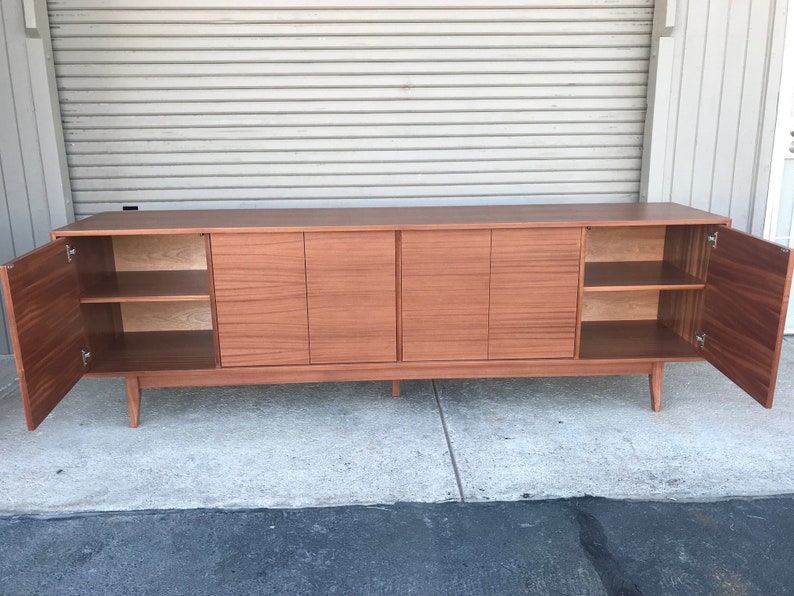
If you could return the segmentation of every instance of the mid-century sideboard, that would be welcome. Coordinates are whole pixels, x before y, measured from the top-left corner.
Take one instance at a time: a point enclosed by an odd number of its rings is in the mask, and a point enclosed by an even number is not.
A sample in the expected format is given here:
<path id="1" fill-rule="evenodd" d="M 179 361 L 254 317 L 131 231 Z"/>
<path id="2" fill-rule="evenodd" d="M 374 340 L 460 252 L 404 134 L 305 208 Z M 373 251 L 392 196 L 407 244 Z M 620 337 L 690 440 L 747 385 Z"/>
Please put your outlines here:
<path id="1" fill-rule="evenodd" d="M 28 429 L 36 428 L 82 376 L 125 376 L 131 425 L 138 426 L 141 388 L 360 380 L 392 380 L 392 394 L 399 395 L 400 379 L 639 374 L 649 376 L 652 409 L 659 411 L 665 362 L 707 360 L 764 406 L 772 403 L 794 260 L 788 249 L 729 228 L 730 219 L 675 204 L 626 204 L 336 209 L 111 212 L 93 216 L 52 232 L 52 242 L 0 267 Z"/>

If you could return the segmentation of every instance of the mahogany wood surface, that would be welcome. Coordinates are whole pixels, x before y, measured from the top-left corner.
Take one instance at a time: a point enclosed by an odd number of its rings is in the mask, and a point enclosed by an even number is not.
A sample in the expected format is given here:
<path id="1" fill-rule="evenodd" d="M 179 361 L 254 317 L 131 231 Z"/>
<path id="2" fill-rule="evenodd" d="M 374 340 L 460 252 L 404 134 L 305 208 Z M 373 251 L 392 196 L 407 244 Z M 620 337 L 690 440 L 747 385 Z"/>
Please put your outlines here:
<path id="1" fill-rule="evenodd" d="M 661 261 L 664 253 L 665 235 L 666 227 L 657 225 L 639 227 L 635 226 L 597 227 L 589 230 L 588 237 L 586 259 L 589 262 Z"/>
<path id="2" fill-rule="evenodd" d="M 82 357 L 82 349 L 88 347 L 79 302 L 79 282 L 75 260 L 67 261 L 66 240 L 57 240 L 14 260 L 0 268 L 0 272 L 8 315 L 26 421 L 29 430 L 35 429 L 85 373 Z"/>
<path id="3" fill-rule="evenodd" d="M 13 267 L 0 269 L 29 429 L 35 428 L 81 376 L 126 376 L 131 426 L 138 425 L 141 388 L 208 385 L 369 380 L 392 381 L 392 395 L 399 395 L 401 379 L 647 374 L 653 410 L 660 411 L 664 362 L 708 360 L 765 406 L 771 407 L 794 259 L 784 248 L 723 227 L 731 220 L 675 204 L 636 204 L 145 212 L 108 213 L 86 219 L 52 233 L 67 239 L 79 250 L 69 264 L 63 239 L 12 262 Z M 718 247 L 710 251 L 704 235 L 719 227 Z M 706 347 L 700 352 L 692 345 L 697 330 L 705 331 Z M 93 354 L 87 374 L 79 351 L 89 346 Z"/>
<path id="4" fill-rule="evenodd" d="M 223 366 L 244 366 L 309 363 L 309 342 L 303 233 L 284 233 L 280 234 L 212 234 L 211 245 L 221 362 Z"/>
<path id="5" fill-rule="evenodd" d="M 671 330 L 653 319 L 649 321 L 605 321 L 583 322 L 580 355 L 580 359 L 651 359 L 661 361 L 689 361 L 703 359 L 696 350 Z"/>
<path id="6" fill-rule="evenodd" d="M 624 291 L 648 289 L 671 290 L 696 290 L 705 288 L 705 280 L 692 275 L 666 261 L 639 261 L 635 262 L 601 262 L 587 263 L 586 268 L 584 282 L 585 291 L 591 292 L 604 291 Z"/>
<path id="7" fill-rule="evenodd" d="M 130 426 L 136 429 L 139 425 L 140 413 L 141 391 L 139 380 L 137 376 L 126 376 L 126 388 L 130 421 Z"/>
<path id="8" fill-rule="evenodd" d="M 206 233 L 229 231 L 306 231 L 317 227 L 327 231 L 419 229 L 435 228 L 484 229 L 507 227 L 616 226 L 692 224 L 700 223 L 723 224 L 730 223 L 730 219 L 674 203 L 603 204 L 461 206 L 443 207 L 404 207 L 305 209 L 266 209 L 108 212 L 81 220 L 53 232 L 53 237 L 72 235 L 104 235 L 167 234 L 187 232 Z"/>
<path id="9" fill-rule="evenodd" d="M 643 290 L 619 291 L 617 292 L 585 292 L 583 297 L 582 316 L 582 321 L 649 320 L 657 318 L 658 307 L 660 292 L 656 290 Z"/>
<path id="10" fill-rule="evenodd" d="M 115 270 L 115 266 L 113 250 L 113 237 L 76 237 L 68 238 L 67 243 L 77 252 L 73 258 L 78 269 L 81 296 L 85 294 L 90 288 L 101 283 L 107 279 L 113 277 Z"/>
<path id="11" fill-rule="evenodd" d="M 440 231 L 406 231 L 402 233 L 402 321 L 403 357 L 404 361 L 488 359 L 488 324 L 491 230 L 445 230 Z"/>
<path id="12" fill-rule="evenodd" d="M 184 270 L 182 271 L 126 271 L 108 275 L 98 280 L 83 291 L 80 300 L 84 303 L 169 301 L 202 300 L 209 300 L 210 296 L 207 270 Z"/>
<path id="13" fill-rule="evenodd" d="M 581 233 L 579 228 L 552 229 L 494 230 L 492 235 L 488 351 L 489 359 L 540 358 L 573 358 L 576 329 Z"/>
<path id="14" fill-rule="evenodd" d="M 395 303 L 396 329 L 396 348 L 397 352 L 396 356 L 398 361 L 403 361 L 403 325 L 401 313 L 403 309 L 402 304 L 402 231 L 395 231 L 395 295 L 396 299 Z"/>
<path id="15" fill-rule="evenodd" d="M 653 412 L 659 412 L 661 408 L 661 398 L 663 383 L 664 362 L 654 362 L 649 377 L 649 385 L 651 397 L 651 404 Z"/>
<path id="16" fill-rule="evenodd" d="M 123 329 L 121 310 L 119 303 L 93 303 L 89 304 L 81 304 L 81 310 L 87 341 L 87 346 L 95 355 L 104 353 L 108 345 L 114 342 Z"/>
<path id="17" fill-rule="evenodd" d="M 716 230 L 719 226 L 671 226 L 667 228 L 664 260 L 698 278 L 703 280 L 707 278 L 709 246 L 706 235 Z M 658 319 L 692 344 L 696 343 L 695 334 L 699 328 L 702 309 L 704 292 L 680 291 L 667 291 L 660 295 Z"/>
<path id="18" fill-rule="evenodd" d="M 395 232 L 328 232 L 305 234 L 306 275 L 311 363 L 377 362 L 396 361 Z"/>
<path id="19" fill-rule="evenodd" d="M 81 298 L 89 293 L 90 288 L 114 279 L 115 267 L 112 237 L 74 237 L 68 239 L 68 243 L 77 251 L 74 260 L 77 266 L 80 283 L 80 292 Z M 120 303 L 114 301 L 107 303 L 83 304 L 81 310 L 89 348 L 95 354 L 101 354 L 106 346 L 123 330 Z"/>
<path id="20" fill-rule="evenodd" d="M 584 278 L 586 261 L 587 245 L 589 229 L 586 227 L 581 228 L 579 274 L 577 293 L 577 306 L 574 353 L 574 357 L 579 358 L 581 338 L 581 326 L 583 311 L 584 285 Z"/>
<path id="21" fill-rule="evenodd" d="M 175 375 L 181 371 L 194 371 L 198 369 L 215 369 L 212 331 L 176 331 L 134 332 L 121 334 L 113 344 L 103 353 L 97 355 L 88 374 L 95 376 L 115 376 L 156 371 L 175 371 Z M 193 373 L 189 372 L 187 378 Z"/>
<path id="22" fill-rule="evenodd" d="M 492 378 L 523 377 L 586 376 L 632 374 L 650 375 L 655 360 L 644 358 L 618 360 L 583 360 L 569 359 L 445 361 L 344 364 L 329 364 L 205 369 L 190 371 L 140 371 L 136 373 L 140 380 L 140 388 L 195 386 L 353 381 L 390 381 L 397 376 L 403 379 Z M 93 371 L 86 376 L 110 376 Z M 697 355 L 683 360 L 702 360 Z"/>
<path id="23" fill-rule="evenodd" d="M 716 249 L 710 249 L 707 283 L 705 291 L 701 329 L 705 334 L 705 346 L 701 353 L 713 365 L 765 407 L 771 407 L 773 399 L 791 282 L 794 259 L 789 249 L 728 228 L 719 230 Z"/>
<path id="24" fill-rule="evenodd" d="M 174 302 L 170 301 L 162 302 L 122 302 L 120 306 L 123 332 L 212 330 L 212 318 L 209 300 L 200 301 Z"/>
<path id="25" fill-rule="evenodd" d="M 204 235 L 205 245 L 205 251 L 207 259 L 207 276 L 210 301 L 210 307 L 212 324 L 213 338 L 213 348 L 215 359 L 215 363 L 217 367 L 221 367 L 220 350 L 220 342 L 218 332 L 217 307 L 214 279 L 214 270 L 212 258 L 211 243 L 211 235 Z"/>
<path id="26" fill-rule="evenodd" d="M 205 241 L 198 233 L 184 233 L 164 235 L 118 235 L 113 238 L 113 249 L 116 271 L 198 270 L 206 270 L 207 264 Z"/>

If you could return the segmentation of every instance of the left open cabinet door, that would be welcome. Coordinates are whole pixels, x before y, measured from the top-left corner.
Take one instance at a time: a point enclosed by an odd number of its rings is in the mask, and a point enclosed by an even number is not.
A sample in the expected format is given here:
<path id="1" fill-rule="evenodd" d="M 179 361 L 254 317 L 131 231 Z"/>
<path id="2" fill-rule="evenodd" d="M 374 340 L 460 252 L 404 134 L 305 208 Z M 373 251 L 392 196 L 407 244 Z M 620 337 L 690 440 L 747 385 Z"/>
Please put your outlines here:
<path id="1" fill-rule="evenodd" d="M 28 430 L 34 430 L 73 387 L 85 372 L 84 353 L 88 349 L 79 298 L 79 283 L 77 269 L 66 239 L 59 239 L 3 265 L 0 270 L 24 408 Z"/>

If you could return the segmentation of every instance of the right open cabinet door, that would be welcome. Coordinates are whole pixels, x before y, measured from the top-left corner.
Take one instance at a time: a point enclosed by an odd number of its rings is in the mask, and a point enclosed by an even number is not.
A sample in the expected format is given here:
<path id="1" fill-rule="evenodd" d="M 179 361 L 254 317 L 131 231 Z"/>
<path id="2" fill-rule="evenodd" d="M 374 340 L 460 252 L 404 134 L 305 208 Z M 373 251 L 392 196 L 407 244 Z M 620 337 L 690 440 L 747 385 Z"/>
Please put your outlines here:
<path id="1" fill-rule="evenodd" d="M 80 308 L 78 275 L 69 247 L 64 239 L 58 239 L 0 267 L 0 276 L 3 286 L 28 430 L 35 429 L 85 373 L 85 357 L 83 353 L 87 346 L 84 326 Z"/>
<path id="2" fill-rule="evenodd" d="M 703 344 L 702 355 L 713 365 L 768 409 L 772 405 L 794 262 L 789 249 L 729 228 L 718 228 L 716 244 L 710 251 L 703 309 L 700 326 Z"/>

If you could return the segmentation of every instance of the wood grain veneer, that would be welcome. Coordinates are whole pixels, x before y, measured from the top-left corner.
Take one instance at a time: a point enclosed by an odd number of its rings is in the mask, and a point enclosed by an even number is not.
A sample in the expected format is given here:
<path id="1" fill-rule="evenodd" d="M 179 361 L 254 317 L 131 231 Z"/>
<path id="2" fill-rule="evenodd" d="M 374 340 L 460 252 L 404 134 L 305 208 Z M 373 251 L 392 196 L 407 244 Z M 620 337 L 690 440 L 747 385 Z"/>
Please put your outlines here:
<path id="1" fill-rule="evenodd" d="M 627 203 L 621 204 L 519 205 L 485 206 L 306 209 L 266 209 L 116 212 L 99 214 L 71 224 L 53 232 L 53 237 L 69 235 L 101 235 L 172 234 L 176 232 L 210 233 L 227 231 L 254 232 L 269 230 L 276 232 L 297 231 L 302 232 L 320 228 L 326 231 L 433 229 L 438 228 L 461 229 L 486 229 L 506 227 L 633 226 L 691 224 L 727 224 L 730 219 L 674 203 Z"/>
<path id="2" fill-rule="evenodd" d="M 137 428 L 139 424 L 140 414 L 141 391 L 139 378 L 135 376 L 128 376 L 126 379 L 126 390 L 127 394 L 130 423 L 130 428 Z"/>
<path id="3" fill-rule="evenodd" d="M 125 332 L 211 330 L 212 326 L 212 318 L 209 299 L 202 301 L 174 302 L 121 302 L 121 309 L 122 327 Z"/>
<path id="4" fill-rule="evenodd" d="M 309 363 L 309 343 L 303 234 L 299 233 L 278 234 L 214 234 L 211 238 L 211 247 L 221 361 L 223 366 L 237 366 Z"/>
<path id="5" fill-rule="evenodd" d="M 664 226 L 655 226 L 632 227 L 624 226 L 597 228 L 589 229 L 586 262 L 662 261 L 663 260 L 666 229 Z"/>
<path id="6" fill-rule="evenodd" d="M 68 244 L 76 250 L 74 261 L 77 267 L 80 283 L 81 303 L 84 297 L 90 295 L 91 288 L 110 283 L 116 277 L 112 237 L 75 237 L 68 239 Z M 104 353 L 105 347 L 115 339 L 117 335 L 123 331 L 120 304 L 115 301 L 102 304 L 83 304 L 81 308 L 88 347 L 95 355 Z"/>
<path id="7" fill-rule="evenodd" d="M 579 358 L 581 339 L 581 325 L 583 313 L 584 283 L 584 279 L 586 268 L 587 243 L 589 232 L 589 227 L 583 227 L 581 228 L 579 274 L 577 298 L 576 329 L 574 351 L 574 357 Z"/>
<path id="8" fill-rule="evenodd" d="M 116 271 L 196 270 L 207 270 L 207 261 L 204 238 L 197 234 L 186 233 L 167 235 L 134 235 L 130 236 L 118 235 L 113 238 L 113 249 Z"/>
<path id="9" fill-rule="evenodd" d="M 131 302 L 209 300 L 210 296 L 207 272 L 203 270 L 186 270 L 184 271 L 126 271 L 105 276 L 83 291 L 80 299 L 82 303 Z"/>
<path id="10" fill-rule="evenodd" d="M 27 426 L 29 430 L 35 429 L 85 372 L 81 350 L 87 346 L 79 302 L 79 285 L 76 264 L 67 260 L 65 240 L 59 240 L 46 245 L 12 261 L 0 269 L 0 274 L 8 315 Z"/>
<path id="11" fill-rule="evenodd" d="M 632 359 L 649 358 L 658 361 L 678 361 L 697 360 L 702 358 L 693 347 L 668 328 L 656 321 L 595 321 L 582 323 L 582 334 L 580 352 L 580 359 Z"/>
<path id="12" fill-rule="evenodd" d="M 214 266 L 212 258 L 211 239 L 211 235 L 204 235 L 205 245 L 205 251 L 207 259 L 207 275 L 212 323 L 213 339 L 213 349 L 216 367 L 221 367 L 220 348 L 220 341 L 218 331 L 217 306 L 214 276 Z"/>
<path id="13" fill-rule="evenodd" d="M 663 382 L 664 364 L 663 362 L 654 362 L 649 377 L 649 386 L 651 397 L 651 407 L 654 412 L 659 412 L 661 409 L 661 398 Z"/>
<path id="14" fill-rule="evenodd" d="M 155 371 L 167 371 L 184 376 L 187 381 L 191 375 L 185 375 L 185 371 L 193 371 L 201 369 L 216 370 L 213 349 L 212 331 L 202 331 L 165 331 L 124 333 L 93 363 L 88 376 L 115 376 L 128 373 L 143 373 Z"/>
<path id="15" fill-rule="evenodd" d="M 493 230 L 491 260 L 488 353 L 489 359 L 538 358 L 573 358 L 576 327 L 581 233 L 579 228 L 558 229 Z"/>
<path id="16" fill-rule="evenodd" d="M 395 232 L 326 232 L 305 234 L 306 270 L 310 348 L 310 362 L 315 363 L 374 362 L 396 361 Z"/>
<path id="17" fill-rule="evenodd" d="M 456 230 L 452 231 L 407 231 L 402 233 L 402 319 L 403 357 L 404 361 L 487 359 L 491 230 Z"/>
<path id="18" fill-rule="evenodd" d="M 717 247 L 710 250 L 707 281 L 700 327 L 705 334 L 705 346 L 701 353 L 713 365 L 765 407 L 772 405 L 794 263 L 794 257 L 789 249 L 731 229 L 721 229 L 718 233 Z"/>
<path id="19" fill-rule="evenodd" d="M 163 387 L 233 385 L 238 384 L 325 382 L 360 380 L 373 381 L 377 380 L 388 381 L 397 376 L 403 379 L 488 378 L 520 377 L 571 376 L 637 374 L 649 375 L 656 360 L 647 358 L 621 359 L 601 359 L 578 360 L 570 359 L 445 361 L 307 365 L 204 369 L 193 370 L 188 376 L 184 372 L 160 371 L 138 372 L 141 388 Z M 86 376 L 109 376 L 93 371 Z M 698 355 L 683 360 L 703 360 Z M 384 384 L 384 394 L 388 394 L 388 386 Z"/>
<path id="20" fill-rule="evenodd" d="M 655 320 L 657 316 L 660 292 L 656 290 L 636 290 L 621 292 L 585 292 L 583 297 L 582 316 L 582 322 L 594 321 L 637 320 Z"/>
<path id="21" fill-rule="evenodd" d="M 706 280 L 708 269 L 708 254 L 709 244 L 706 236 L 720 226 L 671 226 L 667 228 L 664 260 L 668 263 L 700 279 Z M 699 327 L 704 293 L 685 290 L 663 292 L 660 297 L 658 316 L 659 320 L 672 329 L 680 336 L 693 345 L 696 343 L 695 334 Z"/>
<path id="22" fill-rule="evenodd" d="M 600 262 L 587 264 L 584 282 L 584 289 L 588 292 L 641 290 L 645 289 L 670 290 L 682 289 L 687 290 L 702 290 L 705 286 L 705 279 L 696 277 L 666 261 L 639 261 L 635 262 Z"/>
<path id="23" fill-rule="evenodd" d="M 28 427 L 33 429 L 81 376 L 126 376 L 131 425 L 139 423 L 141 387 L 360 380 L 391 380 L 393 396 L 400 393 L 400 379 L 623 374 L 647 374 L 653 410 L 660 408 L 664 362 L 701 360 L 703 356 L 765 406 L 771 406 L 794 259 L 786 249 L 728 229 L 720 229 L 717 249 L 709 250 L 704 234 L 729 223 L 728 219 L 672 204 L 265 210 L 114 213 L 89 218 L 52 233 L 53 238 L 69 238 L 78 256 L 69 264 L 64 239 L 16 260 L 0 271 L 7 302 Z M 692 343 L 696 330 L 705 332 L 705 348 L 699 352 Z M 93 351 L 88 370 L 83 367 L 81 349 Z"/>

